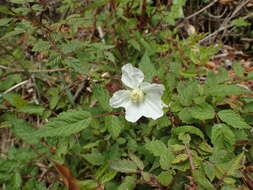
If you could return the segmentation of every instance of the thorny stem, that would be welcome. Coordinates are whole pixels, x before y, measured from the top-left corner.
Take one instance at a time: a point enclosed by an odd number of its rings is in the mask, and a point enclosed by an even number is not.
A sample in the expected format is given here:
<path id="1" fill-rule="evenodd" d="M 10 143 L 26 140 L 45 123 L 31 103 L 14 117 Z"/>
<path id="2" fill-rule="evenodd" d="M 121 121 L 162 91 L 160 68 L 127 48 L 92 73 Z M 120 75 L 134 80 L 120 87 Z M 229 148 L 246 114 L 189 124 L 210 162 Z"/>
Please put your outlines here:
<path id="1" fill-rule="evenodd" d="M 121 115 L 125 113 L 123 112 L 108 112 L 110 113 L 106 113 L 94 115 L 93 114 L 92 118 L 96 118 L 101 117 L 113 115 Z"/>
<path id="2" fill-rule="evenodd" d="M 195 168 L 193 161 L 191 152 L 187 145 L 185 145 L 185 149 L 188 155 L 191 169 L 192 172 Z"/>

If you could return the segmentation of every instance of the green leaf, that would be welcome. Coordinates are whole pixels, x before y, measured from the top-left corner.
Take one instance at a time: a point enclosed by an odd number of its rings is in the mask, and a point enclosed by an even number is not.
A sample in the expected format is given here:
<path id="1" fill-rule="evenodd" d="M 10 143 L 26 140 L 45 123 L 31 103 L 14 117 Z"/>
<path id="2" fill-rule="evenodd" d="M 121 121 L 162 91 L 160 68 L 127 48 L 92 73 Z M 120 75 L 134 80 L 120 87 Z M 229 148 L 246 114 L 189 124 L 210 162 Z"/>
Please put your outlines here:
<path id="1" fill-rule="evenodd" d="M 173 153 L 172 152 L 167 150 L 167 151 L 160 155 L 160 159 L 159 162 L 162 169 L 166 170 L 170 169 L 172 161 L 175 157 Z"/>
<path id="2" fill-rule="evenodd" d="M 144 170 L 144 166 L 145 167 L 143 162 L 142 161 L 142 160 L 132 153 L 129 153 L 129 156 L 132 161 L 134 161 L 137 166 L 140 170 Z"/>
<path id="3" fill-rule="evenodd" d="M 226 148 L 231 149 L 233 145 L 235 142 L 235 136 L 233 132 L 227 125 L 223 124 L 217 124 L 212 127 L 211 140 L 213 145 L 218 147 L 219 148 Z"/>
<path id="4" fill-rule="evenodd" d="M 13 179 L 13 186 L 14 184 L 13 188 L 16 189 L 16 188 L 19 189 L 21 187 L 22 183 L 22 178 L 20 173 L 18 172 L 14 172 Z"/>
<path id="5" fill-rule="evenodd" d="M 117 172 L 128 173 L 136 173 L 137 171 L 137 166 L 135 162 L 129 160 L 123 159 L 124 160 L 111 161 L 110 163 L 110 167 L 114 170 L 119 171 Z"/>
<path id="6" fill-rule="evenodd" d="M 112 109 L 109 105 L 109 94 L 101 85 L 97 84 L 94 83 L 92 89 L 95 97 L 98 101 L 102 108 L 106 111 L 112 111 Z"/>
<path id="7" fill-rule="evenodd" d="M 9 0 L 11 3 L 20 4 L 32 2 L 36 1 L 34 0 Z"/>
<path id="8" fill-rule="evenodd" d="M 10 11 L 8 7 L 3 5 L 0 5 L 0 12 L 8 15 L 14 16 L 15 14 L 11 11 Z"/>
<path id="9" fill-rule="evenodd" d="M 160 183 L 164 186 L 168 186 L 172 181 L 173 177 L 171 174 L 171 172 L 167 171 L 163 172 L 161 172 L 157 177 L 157 179 L 159 182 Z"/>
<path id="10" fill-rule="evenodd" d="M 209 190 L 216 190 L 216 189 L 208 180 L 205 176 L 202 171 L 196 169 L 196 170 L 191 171 L 193 172 L 193 176 L 195 180 L 196 180 L 198 184 L 202 186 L 204 189 Z"/>
<path id="11" fill-rule="evenodd" d="M 215 72 L 211 71 L 209 72 L 207 77 L 205 83 L 207 86 L 212 87 L 225 82 L 229 80 L 230 78 L 229 79 L 229 74 L 227 70 L 223 68 L 221 68 L 217 74 Z"/>
<path id="12" fill-rule="evenodd" d="M 213 86 L 205 88 L 205 94 L 211 96 L 222 96 L 220 97 L 231 95 L 249 94 L 253 93 L 252 92 L 242 87 L 234 85 L 216 85 L 214 86 Z"/>
<path id="13" fill-rule="evenodd" d="M 200 105 L 196 105 L 190 108 L 189 110 L 192 117 L 200 120 L 205 120 L 214 118 L 215 114 L 214 108 L 209 104 L 205 103 L 204 103 Z"/>
<path id="14" fill-rule="evenodd" d="M 247 129 L 251 128 L 244 120 L 240 115 L 236 113 L 232 110 L 223 110 L 219 112 L 218 111 L 218 115 L 220 119 L 229 125 L 235 128 L 240 129 Z"/>
<path id="15" fill-rule="evenodd" d="M 149 56 L 147 52 L 145 52 L 140 62 L 139 67 L 142 70 L 145 75 L 145 80 L 148 81 L 152 81 L 152 78 L 155 76 L 156 70 L 153 64 L 153 62 L 152 64 Z"/>
<path id="16" fill-rule="evenodd" d="M 109 131 L 113 138 L 114 139 L 118 138 L 121 132 L 124 127 L 123 125 L 124 125 L 122 121 L 118 118 L 120 117 L 114 116 L 107 116 L 105 119 L 105 125 L 108 130 Z"/>
<path id="17" fill-rule="evenodd" d="M 173 158 L 172 164 L 177 164 L 185 161 L 188 160 L 188 155 L 186 154 L 179 154 L 179 156 L 178 154 L 174 160 Z"/>
<path id="18" fill-rule="evenodd" d="M 131 44 L 132 47 L 139 51 L 141 51 L 141 48 L 139 44 L 136 40 L 132 39 L 131 39 L 127 41 L 129 42 L 127 43 Z"/>
<path id="19" fill-rule="evenodd" d="M 154 140 L 149 142 L 145 145 L 145 148 L 151 152 L 154 156 L 160 156 L 165 153 L 167 153 L 168 149 L 164 143 L 162 141 L 158 140 Z"/>
<path id="20" fill-rule="evenodd" d="M 35 104 L 28 104 L 23 107 L 17 110 L 24 113 L 32 114 L 35 114 L 42 115 L 45 109 L 43 106 Z"/>
<path id="21" fill-rule="evenodd" d="M 60 137 L 69 136 L 73 134 L 77 133 L 84 129 L 88 127 L 91 121 L 91 116 L 89 112 L 76 110 L 69 110 L 60 114 L 55 118 L 51 119 L 48 123 L 46 123 L 44 127 L 37 130 L 38 131 L 34 134 L 38 137 Z"/>
<path id="22" fill-rule="evenodd" d="M 205 163 L 204 165 L 204 169 L 206 176 L 210 179 L 208 180 L 213 181 L 215 177 L 215 166 L 213 164 L 209 163 Z"/>
<path id="23" fill-rule="evenodd" d="M 186 0 L 176 0 L 178 1 L 173 1 L 173 4 L 170 10 L 170 12 L 166 12 L 165 16 L 163 17 L 166 22 L 170 25 L 175 25 L 175 20 L 184 16 L 183 11 L 183 7 L 186 2 Z"/>
<path id="24" fill-rule="evenodd" d="M 242 161 L 244 157 L 244 152 L 242 152 L 242 153 L 235 157 L 229 164 L 227 168 L 228 168 L 227 172 L 225 173 L 229 176 L 232 176 L 236 174 L 237 171 L 238 173 L 238 169 L 242 168 L 243 167 L 242 162 Z"/>
<path id="25" fill-rule="evenodd" d="M 15 108 L 20 109 L 24 107 L 29 103 L 23 99 L 22 98 L 19 94 L 10 93 L 12 94 L 7 94 L 3 96 L 4 99 L 8 101 L 11 105 L 17 107 Z"/>
<path id="26" fill-rule="evenodd" d="M 10 18 L 3 18 L 1 19 L 0 20 L 0 26 L 5 26 L 9 24 L 9 22 L 10 22 L 14 19 Z M 0 10 L 0 12 L 1 12 L 1 11 Z"/>
<path id="27" fill-rule="evenodd" d="M 195 127 L 191 126 L 182 126 L 178 127 L 172 128 L 172 133 L 174 133 L 176 135 L 187 133 L 196 135 L 203 139 L 204 139 L 204 135 L 201 130 Z"/>
<path id="28" fill-rule="evenodd" d="M 178 115 L 180 120 L 185 123 L 188 124 L 194 123 L 194 121 L 197 121 L 191 116 L 190 107 L 186 107 L 180 111 Z"/>
<path id="29" fill-rule="evenodd" d="M 90 66 L 89 65 L 82 62 L 78 59 L 73 57 L 66 57 L 63 62 L 69 67 L 71 68 L 76 72 L 82 74 L 87 74 L 88 71 Z"/>
<path id="30" fill-rule="evenodd" d="M 234 63 L 236 64 L 233 64 L 233 70 L 235 71 L 236 75 L 238 75 L 240 77 L 244 77 L 244 69 L 242 65 L 243 64 L 238 63 Z"/>
<path id="31" fill-rule="evenodd" d="M 248 22 L 248 21 L 241 17 L 242 18 L 238 18 L 231 21 L 233 22 L 230 22 L 234 25 L 238 27 L 246 26 L 250 26 L 252 24 Z"/>
<path id="32" fill-rule="evenodd" d="M 133 176 L 126 176 L 124 179 L 123 183 L 121 183 L 117 190 L 134 190 L 136 185 L 136 178 Z"/>
<path id="33" fill-rule="evenodd" d="M 19 137 L 27 143 L 30 144 L 37 144 L 39 141 L 39 139 L 35 136 L 32 134 L 36 133 L 37 129 L 29 124 L 25 121 L 20 119 L 11 119 L 10 122 L 12 125 L 13 126 L 12 129 L 13 134 Z"/>
<path id="34" fill-rule="evenodd" d="M 51 46 L 49 42 L 41 40 L 38 41 L 38 43 L 37 41 L 33 47 L 32 51 L 38 52 L 45 51 L 49 50 Z"/>
<path id="35" fill-rule="evenodd" d="M 91 152 L 93 153 L 83 155 L 84 158 L 90 163 L 95 166 L 101 165 L 104 164 L 105 160 L 105 159 L 104 155 L 99 152 L 95 151 Z"/>
<path id="36" fill-rule="evenodd" d="M 117 172 L 115 171 L 111 171 L 105 174 L 105 175 L 101 177 L 99 181 L 100 181 L 101 184 L 104 184 L 112 180 L 117 174 Z"/>
<path id="37" fill-rule="evenodd" d="M 182 105 L 186 106 L 190 106 L 193 102 L 194 97 L 198 95 L 198 83 L 195 81 L 191 81 L 187 82 L 180 82 L 177 88 L 179 100 Z"/>

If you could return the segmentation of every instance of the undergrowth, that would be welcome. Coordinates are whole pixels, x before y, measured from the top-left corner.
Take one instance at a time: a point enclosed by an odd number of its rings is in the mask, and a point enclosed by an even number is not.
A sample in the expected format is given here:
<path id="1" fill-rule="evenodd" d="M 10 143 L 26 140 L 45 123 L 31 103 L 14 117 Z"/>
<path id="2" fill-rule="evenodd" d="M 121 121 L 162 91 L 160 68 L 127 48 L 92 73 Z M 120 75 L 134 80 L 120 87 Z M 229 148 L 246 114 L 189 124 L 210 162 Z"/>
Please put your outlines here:
<path id="1" fill-rule="evenodd" d="M 250 83 L 253 78 L 251 62 L 252 52 L 252 6 L 249 1 L 195 1 L 177 0 L 173 1 L 98 0 L 79 1 L 69 0 L 56 1 L 46 0 L 11 0 L 1 1 L 0 10 L 0 143 L 0 190 L 58 190 L 62 189 L 79 190 L 149 190 L 153 189 L 166 190 L 195 189 L 247 190 L 253 188 L 253 165 L 252 126 L 253 98 Z M 146 81 L 165 85 L 165 90 L 162 100 L 169 106 L 164 109 L 164 116 L 156 120 L 143 117 L 135 123 L 127 122 L 123 108 L 111 108 L 109 101 L 113 93 L 123 88 L 121 81 L 121 67 L 126 64 L 131 64 L 144 72 Z"/>

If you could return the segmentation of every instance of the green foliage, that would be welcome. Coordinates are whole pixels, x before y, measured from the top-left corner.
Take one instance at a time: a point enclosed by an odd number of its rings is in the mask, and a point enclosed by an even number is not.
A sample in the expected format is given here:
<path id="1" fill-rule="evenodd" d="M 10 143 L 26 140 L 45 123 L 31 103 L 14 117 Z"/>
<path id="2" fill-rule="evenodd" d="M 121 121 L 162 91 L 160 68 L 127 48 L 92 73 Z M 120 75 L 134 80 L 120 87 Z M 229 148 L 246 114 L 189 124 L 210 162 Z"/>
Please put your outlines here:
<path id="1" fill-rule="evenodd" d="M 243 118 L 239 117 L 241 116 L 237 114 L 231 110 L 223 110 L 219 112 L 218 111 L 218 115 L 220 119 L 229 125 L 235 128 L 242 129 L 247 129 L 251 128 L 243 119 Z"/>
<path id="2" fill-rule="evenodd" d="M 226 59 L 232 57 L 236 63 L 232 65 L 231 72 L 222 66 L 223 60 L 222 53 L 228 47 L 221 43 L 208 45 L 212 40 L 201 42 L 208 34 L 201 27 L 209 26 L 208 31 L 217 31 L 213 25 L 209 25 L 203 16 L 199 16 L 204 21 L 195 26 L 197 32 L 187 33 L 188 25 L 198 21 L 198 16 L 207 12 L 211 15 L 213 10 L 221 10 L 214 7 L 202 12 L 190 19 L 184 19 L 184 14 L 193 14 L 209 0 L 193 1 L 180 0 L 170 1 L 97 0 L 81 1 L 67 0 L 59 1 L 11 0 L 2 2 L 0 6 L 0 96 L 0 190 L 50 190 L 75 189 L 74 184 L 84 190 L 135 190 L 170 189 L 174 190 L 189 189 L 225 190 L 250 189 L 245 182 L 246 176 L 251 177 L 249 173 L 245 174 L 253 159 L 252 132 L 252 120 L 253 104 L 252 91 L 245 87 L 246 81 L 253 79 L 253 72 L 248 72 L 238 58 L 237 54 L 229 50 Z M 163 84 L 166 88 L 162 99 L 169 106 L 164 109 L 164 115 L 156 120 L 142 118 L 133 124 L 125 120 L 124 108 L 113 109 L 109 104 L 109 100 L 115 91 L 125 88 L 121 81 L 121 66 L 129 63 L 141 69 L 145 75 L 144 81 Z M 246 31 L 249 38 L 230 40 L 234 42 L 251 38 L 249 18 L 238 12 L 239 18 L 234 15 L 226 31 L 241 32 Z M 227 11 L 228 15 L 234 4 L 215 3 L 211 6 L 232 6 Z M 217 63 L 213 69 L 208 68 L 209 61 Z M 223 35 L 227 42 L 231 38 Z M 244 47 L 252 45 L 246 41 Z M 55 167 L 55 163 L 59 163 L 59 167 Z M 251 49 L 246 55 L 251 55 Z"/>
<path id="3" fill-rule="evenodd" d="M 62 137 L 69 136 L 73 134 L 77 133 L 83 130 L 89 126 L 91 120 L 89 112 L 83 111 L 73 110 L 69 110 L 66 112 L 61 113 L 58 117 L 57 117 L 46 123 L 44 127 L 39 129 L 33 134 L 31 135 L 34 135 L 38 137 Z"/>

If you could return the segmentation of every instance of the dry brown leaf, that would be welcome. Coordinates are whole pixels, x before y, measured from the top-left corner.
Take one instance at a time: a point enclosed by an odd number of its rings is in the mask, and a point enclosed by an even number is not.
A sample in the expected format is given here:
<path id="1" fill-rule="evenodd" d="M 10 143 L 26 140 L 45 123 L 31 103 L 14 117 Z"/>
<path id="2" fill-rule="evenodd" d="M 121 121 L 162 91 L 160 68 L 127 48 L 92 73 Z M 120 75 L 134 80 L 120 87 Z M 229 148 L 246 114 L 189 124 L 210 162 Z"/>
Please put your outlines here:
<path id="1" fill-rule="evenodd" d="M 78 182 L 78 180 L 72 176 L 72 175 L 69 169 L 66 167 L 56 162 L 53 162 L 53 163 L 57 170 L 60 175 L 62 176 L 64 184 L 68 187 L 69 190 L 80 190 L 80 187 L 75 183 Z"/>

